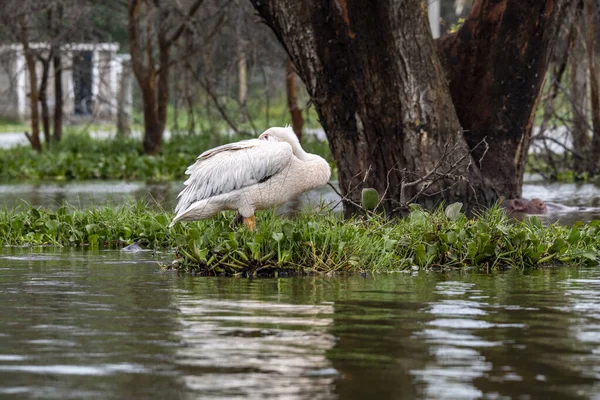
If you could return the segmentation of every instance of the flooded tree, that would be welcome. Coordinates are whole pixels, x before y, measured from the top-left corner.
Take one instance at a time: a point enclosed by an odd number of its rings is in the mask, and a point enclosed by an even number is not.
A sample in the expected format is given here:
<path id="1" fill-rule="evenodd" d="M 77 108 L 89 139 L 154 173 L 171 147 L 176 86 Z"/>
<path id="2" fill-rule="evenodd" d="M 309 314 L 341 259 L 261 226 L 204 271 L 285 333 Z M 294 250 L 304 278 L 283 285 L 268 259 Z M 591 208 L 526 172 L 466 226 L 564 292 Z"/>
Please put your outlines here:
<path id="1" fill-rule="evenodd" d="M 556 39 L 559 25 L 570 1 L 540 2 L 532 0 L 476 0 L 469 16 L 458 32 L 444 37 L 436 45 L 428 25 L 426 8 L 421 1 L 384 0 L 375 4 L 359 1 L 296 1 L 252 0 L 253 5 L 287 50 L 315 105 L 339 169 L 340 188 L 347 199 L 345 206 L 351 211 L 358 204 L 362 187 L 373 187 L 381 194 L 386 211 L 393 213 L 404 210 L 407 203 L 414 201 L 430 207 L 442 201 L 462 201 L 469 208 L 479 204 L 490 204 L 500 196 L 511 198 L 520 197 L 523 172 L 534 115 L 551 49 Z"/>
<path id="2" fill-rule="evenodd" d="M 598 72 L 596 65 L 598 28 L 598 13 L 595 2 L 588 0 L 579 0 L 574 2 L 571 13 L 562 28 L 562 40 L 556 48 L 546 85 L 543 112 L 538 132 L 532 137 L 535 141 L 536 162 L 532 163 L 532 169 L 550 179 L 562 177 L 585 180 L 594 175 L 600 174 L 600 88 Z"/>

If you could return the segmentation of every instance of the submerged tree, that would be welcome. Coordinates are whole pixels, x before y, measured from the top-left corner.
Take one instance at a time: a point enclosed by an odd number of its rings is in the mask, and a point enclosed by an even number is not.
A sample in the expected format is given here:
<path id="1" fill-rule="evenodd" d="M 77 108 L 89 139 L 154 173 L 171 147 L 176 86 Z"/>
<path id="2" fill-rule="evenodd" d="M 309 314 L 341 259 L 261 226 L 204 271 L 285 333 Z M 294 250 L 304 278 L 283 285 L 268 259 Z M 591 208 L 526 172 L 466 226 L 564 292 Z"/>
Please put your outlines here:
<path id="1" fill-rule="evenodd" d="M 328 136 L 331 149 L 338 165 L 340 185 L 350 212 L 359 201 L 361 187 L 374 187 L 383 197 L 383 205 L 388 212 L 402 211 L 411 200 L 430 207 L 442 201 L 462 201 L 469 208 L 479 204 L 489 204 L 501 196 L 509 198 L 519 197 L 533 119 L 551 49 L 556 39 L 559 25 L 570 0 L 543 2 L 532 0 L 475 0 L 471 13 L 459 31 L 439 40 L 439 57 L 427 20 L 426 9 L 420 0 L 383 0 L 375 3 L 356 0 L 336 1 L 250 0 L 284 46 L 306 86 Z"/>

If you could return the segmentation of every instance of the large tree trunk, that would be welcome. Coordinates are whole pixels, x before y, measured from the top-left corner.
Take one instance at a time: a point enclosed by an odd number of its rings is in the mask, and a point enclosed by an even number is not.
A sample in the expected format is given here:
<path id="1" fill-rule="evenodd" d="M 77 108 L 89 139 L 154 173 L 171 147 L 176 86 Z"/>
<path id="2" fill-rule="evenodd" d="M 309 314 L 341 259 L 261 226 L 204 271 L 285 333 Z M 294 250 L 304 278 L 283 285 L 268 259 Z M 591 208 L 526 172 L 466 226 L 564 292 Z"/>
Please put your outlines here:
<path id="1" fill-rule="evenodd" d="M 594 173 L 600 173 L 600 91 L 599 78 L 596 67 L 596 63 L 597 51 L 595 39 L 596 1 L 590 0 L 584 0 L 584 10 L 586 30 L 586 45 L 588 60 L 590 87 L 590 96 L 593 131 L 591 155 L 589 160 L 590 168 L 589 172 Z"/>
<path id="2" fill-rule="evenodd" d="M 144 123 L 144 128 L 143 149 L 145 154 L 154 155 L 160 152 L 161 143 L 164 127 L 164 126 L 159 119 L 159 116 L 157 111 L 158 107 L 156 94 L 153 85 L 148 84 L 144 85 L 140 84 L 142 92 Z"/>
<path id="3" fill-rule="evenodd" d="M 485 138 L 489 145 L 489 149 L 482 160 L 485 149 L 476 149 L 474 153 L 482 172 L 491 182 L 498 193 L 508 198 L 521 197 L 522 182 L 534 117 L 551 53 L 562 20 L 571 1 L 567 0 L 544 1 L 534 0 L 475 0 L 472 10 L 461 29 L 455 34 L 442 38 L 440 47 L 447 60 L 447 66 L 453 102 L 468 143 L 471 148 Z"/>
<path id="4" fill-rule="evenodd" d="M 286 70 L 286 89 L 288 108 L 291 117 L 293 130 L 300 141 L 302 138 L 302 133 L 304 121 L 301 110 L 297 103 L 297 96 L 296 73 L 294 70 L 294 66 L 292 61 L 288 59 Z"/>
<path id="5" fill-rule="evenodd" d="M 21 17 L 19 29 L 20 39 L 22 45 L 29 78 L 30 92 L 30 101 L 31 134 L 25 132 L 26 135 L 33 149 L 39 152 L 42 150 L 39 135 L 39 122 L 38 97 L 37 76 L 35 62 L 35 57 L 29 46 L 27 23 L 25 17 Z"/>
<path id="6" fill-rule="evenodd" d="M 383 207 L 389 212 L 403 211 L 410 200 L 431 208 L 443 201 L 449 202 L 460 200 L 469 208 L 479 204 L 489 204 L 496 199 L 496 194 L 484 180 L 471 158 L 453 106 L 444 72 L 435 52 L 434 42 L 428 25 L 426 8 L 417 0 L 408 1 L 386 0 L 371 2 L 359 0 L 337 1 L 251 0 L 254 6 L 284 45 L 311 97 L 327 135 L 339 172 L 340 189 L 345 197 L 345 210 L 352 212 L 360 202 L 361 188 L 374 187 L 383 197 Z"/>

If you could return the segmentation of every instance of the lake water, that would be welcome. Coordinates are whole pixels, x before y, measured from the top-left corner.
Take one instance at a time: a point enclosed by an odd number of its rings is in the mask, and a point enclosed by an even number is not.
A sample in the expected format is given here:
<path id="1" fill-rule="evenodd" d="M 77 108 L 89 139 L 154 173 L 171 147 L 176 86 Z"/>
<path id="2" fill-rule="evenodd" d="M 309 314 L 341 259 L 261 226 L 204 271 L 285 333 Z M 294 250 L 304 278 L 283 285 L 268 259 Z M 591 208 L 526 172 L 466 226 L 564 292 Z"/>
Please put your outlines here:
<path id="1" fill-rule="evenodd" d="M 157 267 L 157 261 L 170 259 L 169 254 L 131 253 L 112 251 L 1 249 L 0 260 L 0 399 L 233 399 L 237 398 L 342 399 L 600 398 L 600 270 L 596 268 L 555 268 L 524 273 L 518 270 L 489 275 L 462 273 L 400 273 L 380 276 L 316 277 L 285 279 L 263 279 L 203 278 L 163 271 Z"/>
<path id="2" fill-rule="evenodd" d="M 11 184 L 0 184 L 0 207 L 12 208 L 25 202 L 37 206 L 56 208 L 66 203 L 80 208 L 103 205 L 109 202 L 113 204 L 122 204 L 132 199 L 141 199 L 168 210 L 173 210 L 177 201 L 177 195 L 184 187 L 182 182 L 155 184 L 146 184 L 142 182 L 107 181 L 90 181 L 88 182 L 54 182 Z M 548 202 L 553 202 L 573 207 L 573 209 L 550 214 L 542 218 L 549 222 L 559 222 L 570 225 L 576 221 L 588 221 L 600 218 L 600 186 L 589 183 L 549 183 L 535 180 L 530 175 L 528 180 L 523 187 L 523 198 L 541 198 Z M 328 185 L 301 196 L 299 201 L 284 206 L 278 211 L 285 213 L 309 205 L 327 204 L 341 211 L 340 198 Z M 332 183 L 337 187 L 337 181 Z"/>

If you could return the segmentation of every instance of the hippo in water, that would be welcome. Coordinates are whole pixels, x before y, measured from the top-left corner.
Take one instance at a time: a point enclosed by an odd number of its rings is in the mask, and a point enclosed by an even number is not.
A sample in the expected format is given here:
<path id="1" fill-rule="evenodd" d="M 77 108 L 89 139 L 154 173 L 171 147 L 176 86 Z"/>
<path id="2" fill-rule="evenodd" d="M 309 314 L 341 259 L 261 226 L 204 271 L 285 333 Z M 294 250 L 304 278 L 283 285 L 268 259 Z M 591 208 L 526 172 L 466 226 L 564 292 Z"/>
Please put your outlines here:
<path id="1" fill-rule="evenodd" d="M 599 208 L 593 207 L 578 207 L 549 202 L 545 202 L 537 197 L 530 200 L 526 199 L 518 199 L 502 200 L 501 207 L 505 208 L 508 213 L 518 215 L 528 214 L 533 215 L 556 214 L 579 212 L 596 212 L 600 210 Z"/>
<path id="2" fill-rule="evenodd" d="M 535 198 L 530 200 L 524 199 L 518 199 L 504 200 L 500 205 L 505 208 L 508 213 L 512 214 L 516 213 L 525 214 L 531 214 L 535 215 L 546 214 L 548 211 L 548 207 L 546 203 L 542 200 L 538 198 Z"/>

